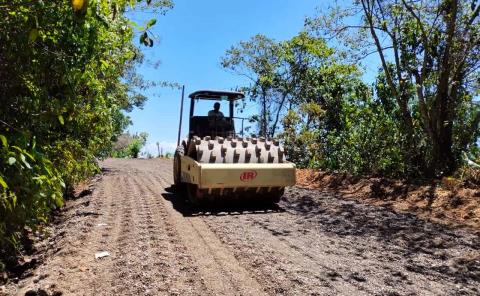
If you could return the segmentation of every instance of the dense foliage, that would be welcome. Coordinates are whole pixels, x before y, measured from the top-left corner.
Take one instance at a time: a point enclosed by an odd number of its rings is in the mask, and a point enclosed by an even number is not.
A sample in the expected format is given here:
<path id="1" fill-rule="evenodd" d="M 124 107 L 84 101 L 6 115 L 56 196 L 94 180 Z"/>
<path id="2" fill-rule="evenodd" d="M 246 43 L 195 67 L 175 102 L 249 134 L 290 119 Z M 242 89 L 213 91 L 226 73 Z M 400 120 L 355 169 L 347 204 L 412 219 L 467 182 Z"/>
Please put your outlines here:
<path id="1" fill-rule="evenodd" d="M 330 48 L 323 39 L 317 38 L 305 31 L 289 40 L 278 43 L 260 34 L 230 49 L 222 61 L 223 66 L 237 73 L 251 78 L 251 84 L 243 87 L 253 102 L 260 106 L 259 115 L 253 115 L 253 120 L 258 122 L 258 130 L 261 135 L 272 136 L 277 134 L 284 140 L 285 148 L 291 160 L 302 166 L 344 170 L 356 173 L 376 172 L 381 173 L 401 173 L 403 169 L 400 165 L 403 155 L 398 146 L 390 144 L 399 140 L 400 136 L 392 119 L 383 109 L 377 100 L 373 99 L 372 90 L 361 81 L 360 72 L 356 65 L 345 62 L 343 56 L 336 54 L 334 49 Z"/>
<path id="2" fill-rule="evenodd" d="M 329 13 L 306 20 L 305 30 L 289 40 L 280 42 L 258 35 L 229 49 L 221 62 L 224 67 L 250 79 L 251 83 L 243 87 L 259 107 L 259 112 L 251 118 L 258 123 L 258 133 L 268 136 L 282 136 L 291 159 L 300 165 L 347 171 L 358 174 L 380 174 L 405 177 L 431 177 L 451 174 L 462 164 L 468 154 L 473 159 L 478 156 L 477 140 L 480 135 L 480 108 L 478 102 L 480 28 L 478 20 L 480 4 L 453 0 L 435 1 L 389 1 L 362 0 L 353 2 L 350 8 L 344 6 L 330 9 Z M 363 82 L 359 66 L 363 59 L 377 53 L 379 70 L 372 86 Z M 332 47 L 327 46 L 327 40 L 336 40 Z M 283 126 L 278 126 L 279 117 Z"/>
<path id="3" fill-rule="evenodd" d="M 425 0 L 388 0 L 384 1 L 368 0 L 353 1 L 352 7 L 339 7 L 332 9 L 331 13 L 307 20 L 311 29 L 323 37 L 336 40 L 344 45 L 350 56 L 358 58 L 374 53 L 378 59 L 381 69 L 376 85 L 377 97 L 384 104 L 384 108 L 394 119 L 404 139 L 398 143 L 405 152 L 405 164 L 411 173 L 418 171 L 420 175 L 437 176 L 452 173 L 462 163 L 462 153 L 474 147 L 479 136 L 480 110 L 478 103 L 480 52 L 480 24 L 479 20 L 480 4 L 475 0 L 468 1 L 450 0 L 433 1 Z"/>
<path id="4" fill-rule="evenodd" d="M 40 222 L 46 221 L 49 212 L 62 204 L 62 194 L 76 182 L 99 170 L 95 158 L 109 154 L 112 143 L 130 122 L 123 112 L 142 105 L 145 98 L 136 91 L 135 81 L 141 81 L 135 73 L 135 65 L 141 60 L 139 50 L 132 42 L 132 38 L 139 33 L 141 44 L 152 46 L 153 42 L 148 33 L 155 20 L 151 20 L 143 27 L 136 26 L 124 15 L 136 8 L 143 9 L 153 7 L 160 14 L 172 5 L 170 1 L 105 0 L 33 1 L 14 0 L 0 4 L 0 99 L 0 228 L 0 258 L 13 251 L 25 226 L 33 229 Z"/>
<path id="5" fill-rule="evenodd" d="M 145 145 L 148 137 L 147 133 L 143 132 L 136 134 L 131 135 L 128 132 L 123 134 L 118 137 L 116 142 L 115 142 L 110 155 L 117 158 L 138 158 L 141 150 Z"/>

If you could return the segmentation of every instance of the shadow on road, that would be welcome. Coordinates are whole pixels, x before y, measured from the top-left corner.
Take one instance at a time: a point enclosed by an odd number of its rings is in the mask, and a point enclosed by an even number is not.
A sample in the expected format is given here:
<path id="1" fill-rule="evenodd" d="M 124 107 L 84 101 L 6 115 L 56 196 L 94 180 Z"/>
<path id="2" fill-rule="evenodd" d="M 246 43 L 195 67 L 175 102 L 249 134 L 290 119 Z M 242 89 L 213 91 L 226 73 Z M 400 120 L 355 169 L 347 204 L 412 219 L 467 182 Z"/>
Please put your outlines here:
<path id="1" fill-rule="evenodd" d="M 213 215 L 217 216 L 230 215 L 262 214 L 269 213 L 278 213 L 286 211 L 283 208 L 276 204 L 262 204 L 231 202 L 208 203 L 203 205 L 195 205 L 195 206 L 188 202 L 184 194 L 178 193 L 173 191 L 161 194 L 167 200 L 171 202 L 175 210 L 176 210 L 186 217 L 201 216 L 208 216 Z"/>
<path id="2" fill-rule="evenodd" d="M 368 205 L 319 191 L 294 188 L 286 196 L 286 206 L 289 212 L 293 212 L 304 223 L 305 227 L 311 229 L 314 225 L 320 232 L 329 233 L 343 237 L 362 237 L 384 242 L 386 246 L 390 246 L 407 258 L 406 269 L 424 274 L 439 273 L 451 277 L 460 282 L 470 279 L 480 281 L 480 239 L 479 232 L 453 228 L 423 220 L 410 213 L 397 213 L 382 207 Z M 437 260 L 442 263 L 432 267 L 429 260 Z M 458 256 L 460 250 L 468 250 L 467 256 Z M 424 256 L 431 259 L 420 260 Z M 311 228 L 308 224 L 313 224 Z"/>

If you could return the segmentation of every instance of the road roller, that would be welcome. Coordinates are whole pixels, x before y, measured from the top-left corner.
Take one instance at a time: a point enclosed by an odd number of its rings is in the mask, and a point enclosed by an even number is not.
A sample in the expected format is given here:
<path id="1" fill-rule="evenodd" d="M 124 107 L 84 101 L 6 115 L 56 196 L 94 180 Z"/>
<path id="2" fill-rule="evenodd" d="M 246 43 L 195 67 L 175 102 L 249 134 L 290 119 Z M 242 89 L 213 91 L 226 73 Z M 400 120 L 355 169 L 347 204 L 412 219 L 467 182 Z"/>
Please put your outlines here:
<path id="1" fill-rule="evenodd" d="M 244 93 L 230 91 L 200 90 L 189 94 L 190 103 L 188 136 L 180 142 L 181 124 L 182 120 L 180 117 L 178 146 L 174 155 L 173 173 L 175 188 L 184 192 L 187 199 L 194 205 L 220 202 L 238 202 L 270 204 L 279 202 L 286 186 L 291 186 L 295 184 L 295 165 L 287 160 L 284 150 L 279 140 L 274 138 L 251 134 L 245 137 L 243 123 L 246 118 L 234 117 L 235 101 L 245 99 Z M 195 106 L 200 100 L 219 101 L 226 101 L 228 105 L 228 114 L 224 115 L 216 108 L 204 116 L 195 116 Z M 241 121 L 241 128 L 236 133 L 235 122 Z M 180 115 L 181 116 L 183 112 L 183 94 Z"/>

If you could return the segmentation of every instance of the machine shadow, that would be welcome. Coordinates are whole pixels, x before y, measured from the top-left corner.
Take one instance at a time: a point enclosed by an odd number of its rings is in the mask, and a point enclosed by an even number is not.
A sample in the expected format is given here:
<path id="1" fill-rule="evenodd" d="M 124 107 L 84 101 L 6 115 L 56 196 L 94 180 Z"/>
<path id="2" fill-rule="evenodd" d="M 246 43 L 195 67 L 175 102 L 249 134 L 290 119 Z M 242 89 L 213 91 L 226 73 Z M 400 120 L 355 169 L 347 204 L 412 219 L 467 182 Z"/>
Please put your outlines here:
<path id="1" fill-rule="evenodd" d="M 173 208 L 185 217 L 204 216 L 244 215 L 286 212 L 285 210 L 277 204 L 259 204 L 232 202 L 211 203 L 203 205 L 193 205 L 188 202 L 184 194 L 173 192 L 162 193 L 163 198 L 172 203 Z"/>

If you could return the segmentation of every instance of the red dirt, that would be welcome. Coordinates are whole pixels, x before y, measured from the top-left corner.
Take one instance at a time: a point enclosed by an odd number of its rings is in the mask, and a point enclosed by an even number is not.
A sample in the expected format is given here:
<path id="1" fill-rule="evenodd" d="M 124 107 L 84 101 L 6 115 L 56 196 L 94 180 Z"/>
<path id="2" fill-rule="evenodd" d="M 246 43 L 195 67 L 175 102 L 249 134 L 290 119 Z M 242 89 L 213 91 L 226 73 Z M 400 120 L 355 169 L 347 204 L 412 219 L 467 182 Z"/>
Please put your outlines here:
<path id="1" fill-rule="evenodd" d="M 322 189 L 339 193 L 344 197 L 362 201 L 379 206 L 384 206 L 399 212 L 411 212 L 421 218 L 448 225 L 464 225 L 480 230 L 480 188 L 469 188 L 457 182 L 446 179 L 440 182 L 433 182 L 429 184 L 417 185 L 403 181 L 377 177 L 357 177 L 342 173 L 332 173 L 309 169 L 297 169 L 297 186 L 312 189 Z"/>

